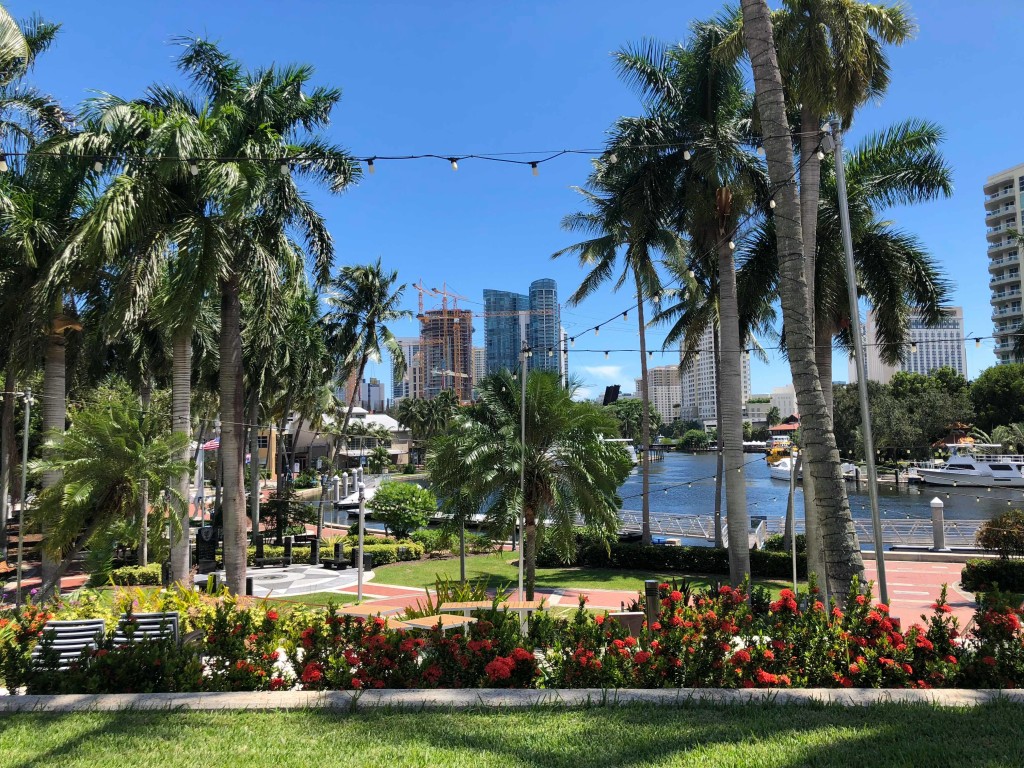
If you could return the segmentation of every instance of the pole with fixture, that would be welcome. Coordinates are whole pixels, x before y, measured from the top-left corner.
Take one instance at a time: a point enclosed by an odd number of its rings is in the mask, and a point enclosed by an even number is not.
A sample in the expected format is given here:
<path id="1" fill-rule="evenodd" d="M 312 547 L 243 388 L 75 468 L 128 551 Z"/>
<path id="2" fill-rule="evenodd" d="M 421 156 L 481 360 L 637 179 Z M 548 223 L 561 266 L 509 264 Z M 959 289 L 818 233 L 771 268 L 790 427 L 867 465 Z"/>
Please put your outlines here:
<path id="1" fill-rule="evenodd" d="M 873 530 L 875 557 L 880 599 L 885 604 L 889 603 L 884 558 L 884 548 L 880 518 L 875 457 L 875 447 L 871 424 L 866 376 L 864 344 L 861 336 L 855 265 L 848 205 L 842 142 L 842 133 L 838 118 L 832 117 L 831 124 L 834 144 L 835 166 L 841 228 L 845 258 L 846 275 L 855 358 L 865 451 L 868 488 Z"/>
<path id="2" fill-rule="evenodd" d="M 27 481 L 27 469 L 30 423 L 30 417 L 32 401 L 31 389 L 26 389 L 24 396 L 24 413 L 20 503 L 18 517 L 17 575 L 16 582 L 16 607 L 20 607 L 22 603 L 22 583 L 24 540 L 24 513 L 26 505 Z"/>
<path id="3" fill-rule="evenodd" d="M 521 400 L 521 457 L 520 480 L 520 512 L 518 518 L 520 548 L 518 562 L 518 600 L 524 600 L 524 565 L 526 544 L 525 539 L 525 474 L 526 452 L 526 404 L 527 382 L 527 363 L 530 352 L 529 346 L 523 341 L 520 360 Z"/>
<path id="4" fill-rule="evenodd" d="M 358 546 L 357 591 L 357 603 L 362 603 L 363 597 L 364 553 L 364 535 L 365 513 L 365 484 L 359 481 L 358 488 Z"/>

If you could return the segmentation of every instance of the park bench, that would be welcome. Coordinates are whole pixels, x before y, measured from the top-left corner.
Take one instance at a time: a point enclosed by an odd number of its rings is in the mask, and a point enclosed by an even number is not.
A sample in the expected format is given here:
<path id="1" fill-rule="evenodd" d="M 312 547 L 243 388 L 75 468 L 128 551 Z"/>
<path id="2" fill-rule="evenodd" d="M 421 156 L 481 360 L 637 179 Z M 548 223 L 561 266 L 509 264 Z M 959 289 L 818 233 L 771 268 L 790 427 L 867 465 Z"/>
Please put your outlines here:
<path id="1" fill-rule="evenodd" d="M 125 645 L 146 640 L 172 640 L 177 643 L 179 636 L 179 616 L 177 612 L 155 612 L 153 613 L 144 613 L 124 614 L 119 620 L 117 628 L 114 634 L 114 644 L 119 645 Z"/>
<path id="2" fill-rule="evenodd" d="M 351 563 L 344 558 L 343 551 L 343 544 L 339 542 L 334 544 L 334 554 L 333 558 L 325 558 L 321 559 L 321 565 L 326 569 L 344 570 L 348 568 Z"/>
<path id="3" fill-rule="evenodd" d="M 293 536 L 284 536 L 284 552 L 282 557 L 275 557 L 269 558 L 265 556 L 265 546 L 262 534 L 257 534 L 254 536 L 255 544 L 255 552 L 254 563 L 255 567 L 274 566 L 290 566 L 292 563 L 292 553 L 294 541 Z"/>
<path id="4" fill-rule="evenodd" d="M 44 650 L 48 648 L 56 652 L 58 660 L 58 668 L 63 670 L 79 659 L 84 651 L 95 649 L 104 636 L 105 628 L 103 619 L 48 621 L 43 628 L 43 637 L 33 649 L 31 657 L 33 667 L 40 667 L 44 659 Z"/>

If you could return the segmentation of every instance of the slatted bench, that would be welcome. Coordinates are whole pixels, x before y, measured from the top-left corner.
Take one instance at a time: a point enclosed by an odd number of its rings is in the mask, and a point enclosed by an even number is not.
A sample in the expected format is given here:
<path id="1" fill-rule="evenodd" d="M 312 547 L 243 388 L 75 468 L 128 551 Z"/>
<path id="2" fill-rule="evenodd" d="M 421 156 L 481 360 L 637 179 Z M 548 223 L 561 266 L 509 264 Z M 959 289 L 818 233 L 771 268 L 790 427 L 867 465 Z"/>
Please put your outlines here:
<path id="1" fill-rule="evenodd" d="M 156 612 L 152 613 L 144 613 L 126 614 L 121 617 L 114 635 L 114 645 L 125 645 L 146 640 L 172 640 L 177 643 L 179 639 L 179 614 L 175 612 Z"/>
<path id="2" fill-rule="evenodd" d="M 104 620 L 100 619 L 88 620 L 50 621 L 43 626 L 43 637 L 32 650 L 31 661 L 33 667 L 41 666 L 44 659 L 44 648 L 52 649 L 58 656 L 58 668 L 62 670 L 66 669 L 79 659 L 84 651 L 95 649 L 102 640 L 105 630 Z M 52 636 L 52 642 L 48 641 Z"/>
<path id="3" fill-rule="evenodd" d="M 265 546 L 262 534 L 254 535 L 255 543 L 254 567 L 275 566 L 288 566 L 292 564 L 292 552 L 294 541 L 292 536 L 284 536 L 284 553 L 283 557 L 277 557 L 269 558 L 265 556 Z"/>

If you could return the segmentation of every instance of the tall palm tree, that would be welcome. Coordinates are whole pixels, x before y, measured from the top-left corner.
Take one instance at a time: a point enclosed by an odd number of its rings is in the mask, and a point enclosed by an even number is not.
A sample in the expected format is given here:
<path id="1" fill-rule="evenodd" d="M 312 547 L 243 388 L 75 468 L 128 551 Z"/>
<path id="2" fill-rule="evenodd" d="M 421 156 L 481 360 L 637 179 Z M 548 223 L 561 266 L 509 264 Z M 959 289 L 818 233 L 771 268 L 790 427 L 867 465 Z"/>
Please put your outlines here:
<path id="1" fill-rule="evenodd" d="M 796 173 L 782 75 L 774 41 L 771 17 L 765 0 L 741 0 L 743 43 L 753 67 L 756 102 L 776 208 L 774 217 L 779 267 L 779 291 L 791 371 L 801 416 L 801 433 L 806 455 L 806 465 L 814 485 L 817 511 L 820 516 L 828 578 L 843 595 L 844 586 L 863 576 L 863 567 L 841 470 L 831 417 L 821 387 L 816 365 L 813 320 L 809 310 L 809 289 L 805 272 L 800 200 L 795 182 Z"/>
<path id="2" fill-rule="evenodd" d="M 653 42 L 617 54 L 621 71 L 637 86 L 645 100 L 646 115 L 621 122 L 623 138 L 642 138 L 645 143 L 668 147 L 661 159 L 675 181 L 675 196 L 666 212 L 675 226 L 689 235 L 690 259 L 696 261 L 713 260 L 711 287 L 717 300 L 718 352 L 716 362 L 721 374 L 718 411 L 729 522 L 731 577 L 738 584 L 749 574 L 745 482 L 743 477 L 741 364 L 746 333 L 741 333 L 735 256 L 741 222 L 753 210 L 767 203 L 767 186 L 763 168 L 754 152 L 749 127 L 750 100 L 737 64 L 713 54 L 728 33 L 724 20 L 694 24 L 688 44 L 666 47 Z M 690 159 L 678 157 L 685 150 Z"/>
<path id="3" fill-rule="evenodd" d="M 613 142 L 606 154 L 609 160 L 597 161 L 585 188 L 578 188 L 591 210 L 566 216 L 561 223 L 564 229 L 585 234 L 587 239 L 558 251 L 553 256 L 575 255 L 581 267 L 588 270 L 579 288 L 570 296 L 569 303 L 575 306 L 591 295 L 604 283 L 613 280 L 616 291 L 630 281 L 636 301 L 640 348 L 642 417 L 641 426 L 642 450 L 642 541 L 647 544 L 651 543 L 649 477 L 651 440 L 649 410 L 648 362 L 644 305 L 660 296 L 664 288 L 656 264 L 658 253 L 670 256 L 683 254 L 683 244 L 675 231 L 665 225 L 663 201 L 670 197 L 671 181 L 661 166 L 645 155 L 630 148 L 633 141 L 622 144 Z M 613 155 L 618 162 L 609 162 Z"/>
<path id="4" fill-rule="evenodd" d="M 56 483 L 45 488 L 40 495 L 33 514 L 48 532 L 43 545 L 51 557 L 61 559 L 55 571 L 44 580 L 43 596 L 51 593 L 77 554 L 106 528 L 118 521 L 136 519 L 143 485 L 161 487 L 184 468 L 178 457 L 182 444 L 187 444 L 187 436 L 160 429 L 160 415 L 146 413 L 140 419 L 137 401 L 129 397 L 90 404 L 77 412 L 72 427 L 67 431 L 49 435 L 43 458 L 33 462 L 32 469 L 38 474 L 52 474 L 58 478 Z"/>
<path id="5" fill-rule="evenodd" d="M 396 285 L 399 276 L 396 270 L 385 271 L 379 258 L 375 263 L 344 267 L 332 282 L 328 302 L 330 309 L 329 324 L 334 331 L 333 340 L 334 352 L 344 379 L 355 382 L 348 394 L 347 410 L 339 429 L 344 440 L 352 412 L 359 397 L 360 384 L 367 365 L 371 361 L 379 362 L 386 350 L 393 362 L 393 375 L 399 378 L 404 375 L 406 367 L 404 350 L 387 324 L 412 317 L 412 312 L 400 308 L 406 284 Z"/>
<path id="6" fill-rule="evenodd" d="M 509 371 L 501 371 L 484 378 L 478 386 L 479 398 L 472 408 L 462 409 L 454 419 L 454 428 L 431 441 L 427 462 L 433 487 L 440 498 L 457 499 L 485 512 L 493 529 L 507 532 L 522 512 L 524 519 L 524 583 L 527 599 L 533 599 L 539 528 L 546 526 L 556 545 L 564 549 L 571 540 L 578 515 L 588 526 L 612 536 L 617 529 L 620 503 L 617 490 L 629 473 L 632 463 L 621 445 L 603 439 L 617 435 L 615 420 L 594 404 L 573 401 L 575 386 L 564 388 L 557 373 L 533 371 L 527 377 L 526 414 L 526 442 L 521 439 L 520 388 Z M 525 476 L 525 496 L 520 489 L 520 472 Z"/>

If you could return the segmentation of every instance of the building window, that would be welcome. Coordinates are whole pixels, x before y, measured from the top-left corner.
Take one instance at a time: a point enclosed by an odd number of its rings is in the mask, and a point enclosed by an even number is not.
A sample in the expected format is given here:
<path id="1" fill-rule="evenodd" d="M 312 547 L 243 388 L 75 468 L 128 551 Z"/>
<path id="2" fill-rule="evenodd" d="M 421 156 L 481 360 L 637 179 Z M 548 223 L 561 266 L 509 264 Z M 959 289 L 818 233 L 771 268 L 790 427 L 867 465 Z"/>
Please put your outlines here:
<path id="1" fill-rule="evenodd" d="M 269 444 L 269 437 L 266 435 L 258 435 L 257 440 L 259 450 L 260 449 L 267 449 Z"/>

